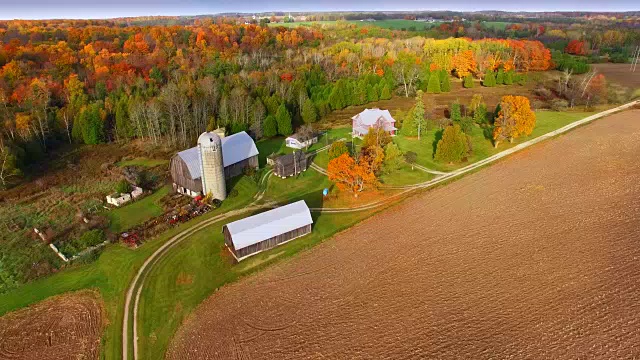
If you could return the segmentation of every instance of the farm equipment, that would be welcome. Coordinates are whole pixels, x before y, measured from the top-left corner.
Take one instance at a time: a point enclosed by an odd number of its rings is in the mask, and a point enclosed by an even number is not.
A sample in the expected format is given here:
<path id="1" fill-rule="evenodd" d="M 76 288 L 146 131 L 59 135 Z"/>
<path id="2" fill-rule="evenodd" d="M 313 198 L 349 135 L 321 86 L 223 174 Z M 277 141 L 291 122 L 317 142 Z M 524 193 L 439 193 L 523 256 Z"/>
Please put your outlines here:
<path id="1" fill-rule="evenodd" d="M 122 242 L 130 247 L 135 248 L 140 244 L 140 239 L 138 233 L 133 233 L 125 232 L 121 234 L 121 238 Z"/>

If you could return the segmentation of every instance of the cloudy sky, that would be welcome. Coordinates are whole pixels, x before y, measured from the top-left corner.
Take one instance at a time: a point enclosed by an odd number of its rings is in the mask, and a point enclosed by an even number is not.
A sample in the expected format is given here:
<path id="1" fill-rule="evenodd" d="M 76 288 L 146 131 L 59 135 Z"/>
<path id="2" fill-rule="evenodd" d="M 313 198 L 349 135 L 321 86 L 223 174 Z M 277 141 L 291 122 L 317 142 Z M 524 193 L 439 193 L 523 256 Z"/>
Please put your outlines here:
<path id="1" fill-rule="evenodd" d="M 544 0 L 528 1 L 506 0 L 463 0 L 459 1 L 425 0 L 305 0 L 298 1 L 292 0 L 176 0 L 172 1 L 162 0 L 153 1 L 149 0 L 67 0 L 63 1 L 49 0 L 0 0 L 0 19 L 85 18 L 104 18 L 128 16 L 159 15 L 186 15 L 213 14 L 223 12 L 307 11 L 330 11 L 353 10 L 365 11 L 388 10 L 459 10 L 463 11 L 486 10 L 531 11 L 577 10 L 582 11 L 640 11 L 640 0 L 618 0 L 602 1 L 580 0 Z"/>

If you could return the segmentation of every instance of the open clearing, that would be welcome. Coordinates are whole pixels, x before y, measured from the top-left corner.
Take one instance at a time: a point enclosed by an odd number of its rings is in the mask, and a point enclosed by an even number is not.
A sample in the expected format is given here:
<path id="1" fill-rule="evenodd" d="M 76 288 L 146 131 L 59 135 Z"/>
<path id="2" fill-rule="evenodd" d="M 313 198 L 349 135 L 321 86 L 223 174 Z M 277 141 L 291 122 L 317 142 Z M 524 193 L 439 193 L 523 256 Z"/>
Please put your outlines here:
<path id="1" fill-rule="evenodd" d="M 0 359 L 98 359 L 100 352 L 100 342 L 103 326 L 101 301 L 97 293 L 90 291 L 83 291 L 58 296 L 36 304 L 28 308 L 8 314 L 0 318 Z"/>
<path id="2" fill-rule="evenodd" d="M 373 216 L 312 250 L 223 289 L 205 301 L 178 332 L 167 354 L 170 359 L 380 358 L 632 358 L 640 356 L 640 204 L 637 200 L 640 196 L 640 162 L 636 161 L 640 146 L 640 110 L 616 114 L 519 153 L 499 163 L 443 187 L 418 195 L 393 209 Z"/>

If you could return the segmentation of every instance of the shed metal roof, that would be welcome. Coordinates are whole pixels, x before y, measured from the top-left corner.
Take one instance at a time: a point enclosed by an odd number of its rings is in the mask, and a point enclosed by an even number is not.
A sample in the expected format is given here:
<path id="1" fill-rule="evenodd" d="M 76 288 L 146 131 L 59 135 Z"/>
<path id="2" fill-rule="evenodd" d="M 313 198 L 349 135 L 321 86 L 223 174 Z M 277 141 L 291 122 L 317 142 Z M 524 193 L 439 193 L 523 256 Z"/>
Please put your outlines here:
<path id="1" fill-rule="evenodd" d="M 226 167 L 247 159 L 254 156 L 258 155 L 259 153 L 253 139 L 244 131 L 221 139 L 222 146 L 223 164 Z M 186 164 L 192 179 L 197 179 L 201 177 L 200 158 L 198 148 L 198 146 L 181 151 L 177 154 Z"/>
<path id="2" fill-rule="evenodd" d="M 310 211 L 304 200 L 296 202 L 246 218 L 229 223 L 225 225 L 231 235 L 232 241 L 236 250 L 241 249 L 268 239 L 277 236 L 313 223 Z"/>

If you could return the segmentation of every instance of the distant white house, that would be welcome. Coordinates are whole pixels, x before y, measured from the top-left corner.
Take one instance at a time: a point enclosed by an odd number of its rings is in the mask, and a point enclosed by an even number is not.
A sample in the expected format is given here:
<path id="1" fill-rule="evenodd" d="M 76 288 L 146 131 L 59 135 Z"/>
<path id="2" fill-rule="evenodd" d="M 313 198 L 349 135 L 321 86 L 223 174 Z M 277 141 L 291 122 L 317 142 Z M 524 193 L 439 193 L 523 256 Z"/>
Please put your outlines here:
<path id="1" fill-rule="evenodd" d="M 300 149 L 305 148 L 314 144 L 318 142 L 318 137 L 314 135 L 315 136 L 303 136 L 297 133 L 286 138 L 285 142 L 287 147 L 296 149 Z"/>
<path id="2" fill-rule="evenodd" d="M 377 108 L 372 109 L 366 109 L 359 114 L 352 117 L 352 137 L 362 137 L 366 135 L 370 128 L 383 129 L 392 136 L 396 136 L 397 129 L 395 126 L 395 121 L 388 110 L 381 110 Z"/>

